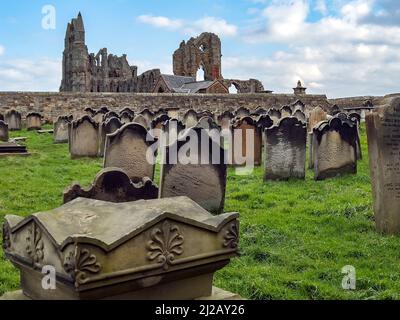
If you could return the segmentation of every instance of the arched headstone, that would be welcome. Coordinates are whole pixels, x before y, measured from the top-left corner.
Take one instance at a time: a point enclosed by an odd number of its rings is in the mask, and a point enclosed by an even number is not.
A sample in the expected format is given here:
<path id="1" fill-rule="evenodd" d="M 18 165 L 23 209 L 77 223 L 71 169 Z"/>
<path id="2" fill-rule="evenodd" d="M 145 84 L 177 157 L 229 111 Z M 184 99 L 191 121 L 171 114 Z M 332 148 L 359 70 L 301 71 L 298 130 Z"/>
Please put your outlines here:
<path id="1" fill-rule="evenodd" d="M 100 138 L 99 153 L 99 157 L 103 157 L 104 156 L 104 152 L 106 140 L 106 136 L 113 133 L 119 129 L 123 125 L 119 119 L 120 118 L 112 117 L 106 121 L 101 124 L 99 128 L 100 128 Z"/>
<path id="2" fill-rule="evenodd" d="M 43 116 L 40 113 L 36 112 L 31 112 L 27 114 L 26 118 L 26 122 L 27 130 L 41 130 L 42 124 L 42 120 Z"/>
<path id="3" fill-rule="evenodd" d="M 68 143 L 69 139 L 69 126 L 71 122 L 73 119 L 69 116 L 59 116 L 54 124 L 54 143 Z"/>
<path id="4" fill-rule="evenodd" d="M 72 158 L 85 157 L 97 157 L 98 153 L 99 145 L 99 125 L 90 116 L 85 116 L 72 122 L 69 127 L 69 147 L 70 153 Z"/>
<path id="5" fill-rule="evenodd" d="M 198 116 L 197 112 L 191 109 L 185 113 L 185 114 L 183 118 L 183 123 L 185 124 L 186 128 L 195 127 L 197 124 L 199 119 Z"/>
<path id="6" fill-rule="evenodd" d="M 160 197 L 164 198 L 180 196 L 187 196 L 207 210 L 216 213 L 223 213 L 226 185 L 227 166 L 225 163 L 225 151 L 209 137 L 206 131 L 199 128 L 189 128 L 176 142 L 166 148 L 166 156 L 161 169 L 161 176 Z M 178 155 L 184 155 L 184 159 L 191 159 L 192 161 L 188 160 L 189 163 L 182 163 L 182 158 L 178 157 L 177 161 L 171 161 L 171 156 L 170 152 L 177 152 Z M 201 140 L 206 139 L 207 143 Z"/>
<path id="7" fill-rule="evenodd" d="M 145 117 L 141 114 L 138 115 L 134 118 L 132 122 L 135 123 L 139 124 L 145 128 L 147 130 L 149 129 L 150 125 L 150 124 Z"/>
<path id="8" fill-rule="evenodd" d="M 5 121 L 8 125 L 10 131 L 18 131 L 22 129 L 22 118 L 21 114 L 17 111 L 13 109 L 13 110 L 8 111 L 5 116 Z"/>
<path id="9" fill-rule="evenodd" d="M 281 114 L 281 118 L 290 117 L 292 116 L 293 112 L 290 106 L 283 106 L 280 110 Z"/>
<path id="10" fill-rule="evenodd" d="M 304 179 L 305 177 L 306 151 L 306 147 L 307 133 L 306 124 L 294 117 L 287 117 L 281 119 L 278 123 L 264 131 L 265 149 L 265 169 L 264 180 L 286 180 L 291 178 Z"/>
<path id="11" fill-rule="evenodd" d="M 9 138 L 9 133 L 8 124 L 1 120 L 0 121 L 0 141 L 4 142 L 8 142 Z"/>
<path id="12" fill-rule="evenodd" d="M 104 167 L 116 167 L 125 171 L 131 180 L 135 183 L 142 181 L 143 178 L 147 177 L 152 180 L 154 179 L 155 159 L 150 159 L 147 156 L 148 148 L 154 143 L 155 139 L 148 132 L 144 126 L 134 122 L 123 126 L 112 134 L 107 135 L 106 140 L 104 163 Z M 152 160 L 152 163 L 148 161 Z"/>

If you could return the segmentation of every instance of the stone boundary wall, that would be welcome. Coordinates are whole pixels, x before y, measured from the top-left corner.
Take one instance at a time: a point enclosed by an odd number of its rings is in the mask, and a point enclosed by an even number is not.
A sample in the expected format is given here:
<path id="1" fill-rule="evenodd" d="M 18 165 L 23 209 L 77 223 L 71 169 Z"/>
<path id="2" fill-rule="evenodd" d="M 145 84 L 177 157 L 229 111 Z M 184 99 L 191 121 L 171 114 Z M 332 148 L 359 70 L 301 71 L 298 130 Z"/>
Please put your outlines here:
<path id="1" fill-rule="evenodd" d="M 327 110 L 331 106 L 325 95 L 311 95 L 297 96 L 293 94 L 269 94 L 265 93 L 249 94 L 174 94 L 162 93 L 158 94 L 148 93 L 91 93 L 25 92 L 0 92 L 0 113 L 3 114 L 9 109 L 14 108 L 23 113 L 23 118 L 28 112 L 35 111 L 41 112 L 47 121 L 54 121 L 58 116 L 69 114 L 79 115 L 86 107 L 99 108 L 106 105 L 110 110 L 119 110 L 125 107 L 129 107 L 135 110 L 141 110 L 147 107 L 151 110 L 155 111 L 161 108 L 169 109 L 172 108 L 180 108 L 180 113 L 184 114 L 186 110 L 192 108 L 197 111 L 208 110 L 215 112 L 220 112 L 226 110 L 234 110 L 240 107 L 245 107 L 251 110 L 261 107 L 265 108 L 278 107 L 301 100 L 308 109 L 319 106 Z"/>
<path id="2" fill-rule="evenodd" d="M 333 105 L 336 105 L 341 108 L 359 108 L 364 106 L 367 101 L 371 102 L 373 106 L 377 106 L 382 104 L 382 102 L 386 96 L 385 97 L 381 96 L 360 96 L 358 97 L 349 97 L 343 98 L 331 99 L 327 100 Z"/>

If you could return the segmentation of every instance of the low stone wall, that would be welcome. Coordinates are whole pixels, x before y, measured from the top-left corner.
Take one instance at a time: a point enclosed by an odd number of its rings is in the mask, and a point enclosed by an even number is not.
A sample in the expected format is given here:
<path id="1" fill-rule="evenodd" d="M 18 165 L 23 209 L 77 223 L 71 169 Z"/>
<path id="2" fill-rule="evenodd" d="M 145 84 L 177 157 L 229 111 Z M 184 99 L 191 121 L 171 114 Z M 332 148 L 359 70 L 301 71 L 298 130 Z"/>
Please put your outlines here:
<path id="1" fill-rule="evenodd" d="M 203 110 L 209 110 L 215 112 L 220 112 L 226 110 L 234 110 L 240 107 L 244 107 L 253 110 L 260 106 L 264 108 L 279 107 L 300 100 L 309 108 L 320 106 L 325 109 L 329 109 L 330 105 L 325 95 L 313 95 L 297 96 L 293 94 L 269 94 L 265 93 L 253 94 L 232 94 L 228 95 L 220 94 L 171 94 L 121 93 L 60 93 L 56 92 L 52 93 L 42 92 L 0 92 L 0 113 L 5 113 L 6 110 L 14 108 L 21 112 L 25 117 L 28 112 L 35 111 L 41 112 L 45 117 L 46 120 L 55 120 L 59 115 L 72 114 L 76 115 L 82 112 L 84 108 L 91 107 L 95 109 L 105 106 L 112 110 L 118 110 L 128 106 L 134 110 L 141 110 L 147 107 L 151 110 L 177 108 L 181 109 L 180 114 L 191 108 L 198 111 Z"/>
<path id="2" fill-rule="evenodd" d="M 340 107 L 341 108 L 360 108 L 364 106 L 365 106 L 368 101 L 372 103 L 373 106 L 381 105 L 385 97 L 381 96 L 361 96 L 357 97 L 350 97 L 333 99 L 329 99 L 329 101 L 332 105 L 336 105 Z"/>

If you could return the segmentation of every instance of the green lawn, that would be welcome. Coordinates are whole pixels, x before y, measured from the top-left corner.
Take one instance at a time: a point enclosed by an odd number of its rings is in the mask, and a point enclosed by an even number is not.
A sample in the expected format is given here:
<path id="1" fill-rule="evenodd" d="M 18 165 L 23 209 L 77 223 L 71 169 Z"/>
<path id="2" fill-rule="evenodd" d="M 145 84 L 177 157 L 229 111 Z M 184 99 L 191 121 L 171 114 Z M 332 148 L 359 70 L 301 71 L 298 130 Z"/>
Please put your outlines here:
<path id="1" fill-rule="evenodd" d="M 313 171 L 308 171 L 306 181 L 272 182 L 262 182 L 262 168 L 257 168 L 252 176 L 237 176 L 230 168 L 226 198 L 226 211 L 238 211 L 241 215 L 241 256 L 216 274 L 215 285 L 237 293 L 248 299 L 400 299 L 400 237 L 382 236 L 374 231 L 371 191 L 365 132 L 362 128 L 362 139 L 364 160 L 360 161 L 358 174 L 317 182 L 313 181 Z M 31 157 L 0 158 L 0 223 L 6 214 L 24 215 L 57 207 L 62 204 L 62 191 L 76 180 L 85 185 L 89 184 L 101 167 L 102 161 L 88 159 L 70 160 L 67 145 L 53 145 L 52 136 L 22 131 L 11 135 L 28 137 L 27 142 Z M 18 274 L 11 264 L 5 261 L 1 252 L 0 259 L 0 294 L 18 288 Z M 357 290 L 349 292 L 341 288 L 342 275 L 341 270 L 344 265 L 353 265 L 357 272 Z"/>

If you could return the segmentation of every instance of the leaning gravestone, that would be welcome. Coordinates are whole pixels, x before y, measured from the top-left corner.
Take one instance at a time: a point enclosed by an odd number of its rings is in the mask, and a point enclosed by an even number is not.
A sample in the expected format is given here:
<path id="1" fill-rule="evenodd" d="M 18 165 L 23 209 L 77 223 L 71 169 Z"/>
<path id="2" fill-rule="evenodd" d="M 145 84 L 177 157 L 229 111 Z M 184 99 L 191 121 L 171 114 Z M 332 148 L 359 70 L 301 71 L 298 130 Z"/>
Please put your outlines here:
<path id="1" fill-rule="evenodd" d="M 304 179 L 305 177 L 306 149 L 307 131 L 305 123 L 294 117 L 289 117 L 285 118 L 282 118 L 278 123 L 264 131 L 265 151 L 265 171 L 264 180 L 287 180 L 291 178 Z"/>
<path id="2" fill-rule="evenodd" d="M 0 121 L 0 141 L 7 142 L 8 142 L 9 138 L 9 133 L 8 124 L 1 120 Z"/>
<path id="3" fill-rule="evenodd" d="M 116 168 L 106 168 L 99 172 L 96 176 L 93 184 L 87 189 L 82 188 L 79 184 L 75 184 L 64 192 L 64 203 L 67 203 L 77 198 L 86 198 L 99 200 L 118 203 L 123 202 L 128 202 L 146 199 L 146 200 L 158 198 L 158 187 L 148 178 L 144 178 L 140 183 L 133 183 L 128 176 L 123 170 Z"/>
<path id="4" fill-rule="evenodd" d="M 156 141 L 144 127 L 137 123 L 131 123 L 125 125 L 113 133 L 106 136 L 106 142 L 104 162 L 104 167 L 115 167 L 124 170 L 128 175 L 131 180 L 135 183 L 142 181 L 143 178 L 147 177 L 152 180 L 154 179 L 155 159 L 151 158 L 147 159 L 147 153 L 150 146 Z M 150 163 L 149 160 L 153 160 Z"/>
<path id="5" fill-rule="evenodd" d="M 228 264 L 239 253 L 239 213 L 227 213 L 220 216 L 214 216 L 187 197 L 173 198 L 117 203 L 81 198 L 76 199 L 54 210 L 34 214 L 26 218 L 7 215 L 3 227 L 3 250 L 6 256 L 20 272 L 22 292 L 19 299 L 52 300 L 95 300 L 99 299 L 128 300 L 185 300 L 203 298 L 212 300 L 214 273 Z M 42 271 L 44 266 L 55 266 L 55 287 L 52 291 L 42 286 L 44 277 Z"/>
<path id="6" fill-rule="evenodd" d="M 22 129 L 22 119 L 21 115 L 18 111 L 14 110 L 11 110 L 7 112 L 5 116 L 5 121 L 8 125 L 10 131 L 18 131 Z"/>
<path id="7" fill-rule="evenodd" d="M 375 220 L 377 231 L 388 234 L 396 234 L 400 233 L 400 165 L 399 161 L 400 157 L 400 98 L 393 98 L 384 106 L 378 108 L 366 116 L 366 126 L 367 130 L 371 176 L 374 204 Z"/>
<path id="8" fill-rule="evenodd" d="M 73 122 L 69 125 L 69 147 L 70 153 L 72 158 L 87 157 L 97 157 L 99 146 L 99 135 L 98 131 L 99 127 L 98 123 L 88 116 L 85 116 Z"/>
<path id="9" fill-rule="evenodd" d="M 119 129 L 123 125 L 119 119 L 115 117 L 113 117 L 102 123 L 99 128 L 100 139 L 99 152 L 99 157 L 103 157 L 104 156 L 104 152 L 106 140 L 106 136 L 113 133 Z"/>
<path id="10" fill-rule="evenodd" d="M 350 173 L 355 174 L 357 171 L 357 159 L 356 150 L 357 128 L 353 122 L 335 117 L 329 120 L 321 122 L 313 131 L 313 157 L 315 180 L 322 180 L 339 175 Z"/>
<path id="11" fill-rule="evenodd" d="M 70 123 L 72 120 L 72 118 L 68 116 L 60 116 L 54 124 L 54 143 L 68 143 L 69 137 L 69 127 Z"/>
<path id="12" fill-rule="evenodd" d="M 160 197 L 163 198 L 179 196 L 186 196 L 190 198 L 207 210 L 214 213 L 223 213 L 226 185 L 227 166 L 225 159 L 225 151 L 221 148 L 219 144 L 214 142 L 206 132 L 200 128 L 189 128 L 176 142 L 166 148 L 165 159 L 162 166 L 161 173 Z M 175 157 L 177 151 L 178 158 Z"/>

